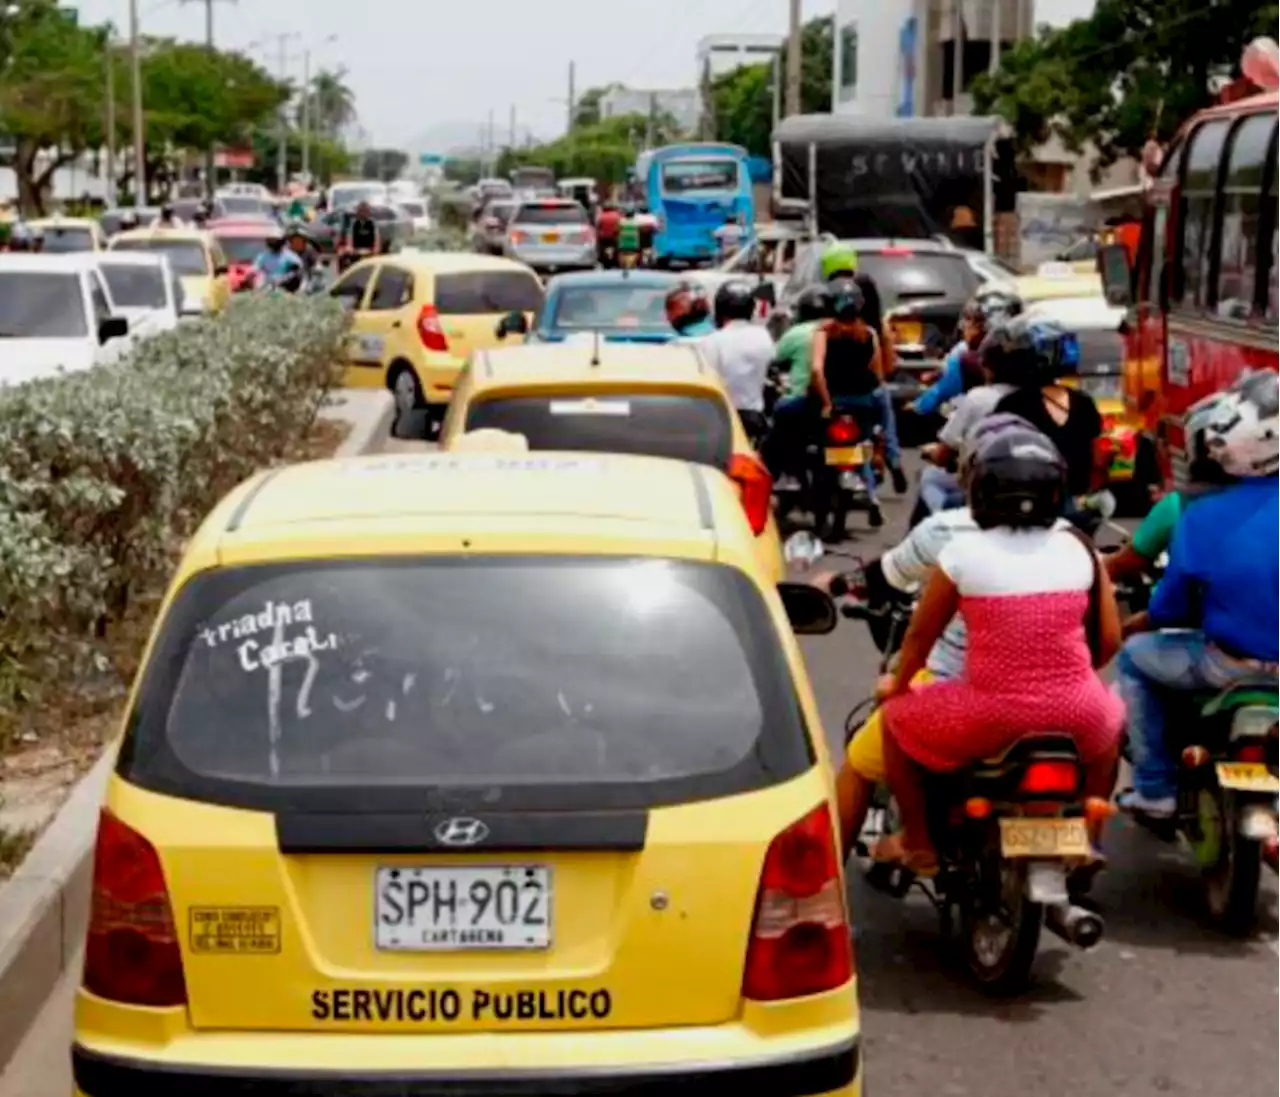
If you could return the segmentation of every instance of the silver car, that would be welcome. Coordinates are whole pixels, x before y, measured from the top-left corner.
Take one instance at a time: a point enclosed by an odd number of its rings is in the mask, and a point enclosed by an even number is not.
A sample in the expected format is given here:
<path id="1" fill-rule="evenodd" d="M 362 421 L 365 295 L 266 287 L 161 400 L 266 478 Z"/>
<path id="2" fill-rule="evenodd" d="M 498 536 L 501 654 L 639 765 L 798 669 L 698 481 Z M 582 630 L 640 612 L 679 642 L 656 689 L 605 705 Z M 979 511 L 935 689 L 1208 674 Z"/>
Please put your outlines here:
<path id="1" fill-rule="evenodd" d="M 508 257 L 524 263 L 536 271 L 546 273 L 594 268 L 598 259 L 595 231 L 585 210 L 575 201 L 559 199 L 541 199 L 520 203 L 507 226 L 504 254 Z"/>

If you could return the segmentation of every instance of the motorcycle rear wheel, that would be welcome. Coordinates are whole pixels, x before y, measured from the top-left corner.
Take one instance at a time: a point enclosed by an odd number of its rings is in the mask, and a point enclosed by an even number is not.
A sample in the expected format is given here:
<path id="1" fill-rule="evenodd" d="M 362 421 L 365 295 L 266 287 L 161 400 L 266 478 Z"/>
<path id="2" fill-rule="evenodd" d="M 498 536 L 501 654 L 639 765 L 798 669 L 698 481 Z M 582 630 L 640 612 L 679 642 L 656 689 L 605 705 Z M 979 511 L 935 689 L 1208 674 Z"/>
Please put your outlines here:
<path id="1" fill-rule="evenodd" d="M 997 861 L 1000 878 L 998 889 L 993 887 L 994 881 L 975 882 L 973 891 L 962 904 L 961 943 L 966 968 L 982 992 L 993 997 L 1006 997 L 1021 993 L 1030 983 L 1031 970 L 1038 947 L 1044 916 L 1043 906 L 1026 898 L 1025 874 L 1020 867 L 1008 861 Z M 999 891 L 999 900 L 995 902 L 994 890 Z"/>
<path id="2" fill-rule="evenodd" d="M 1203 833 L 1209 827 L 1216 827 L 1212 844 L 1215 854 L 1212 863 L 1203 865 L 1202 876 L 1207 911 L 1214 924 L 1230 935 L 1246 935 L 1256 922 L 1262 862 L 1261 842 L 1238 834 L 1235 808 L 1226 801 L 1220 789 L 1202 791 L 1200 803 L 1200 826 Z M 1201 849 L 1210 848 L 1208 843 L 1202 842 Z"/>

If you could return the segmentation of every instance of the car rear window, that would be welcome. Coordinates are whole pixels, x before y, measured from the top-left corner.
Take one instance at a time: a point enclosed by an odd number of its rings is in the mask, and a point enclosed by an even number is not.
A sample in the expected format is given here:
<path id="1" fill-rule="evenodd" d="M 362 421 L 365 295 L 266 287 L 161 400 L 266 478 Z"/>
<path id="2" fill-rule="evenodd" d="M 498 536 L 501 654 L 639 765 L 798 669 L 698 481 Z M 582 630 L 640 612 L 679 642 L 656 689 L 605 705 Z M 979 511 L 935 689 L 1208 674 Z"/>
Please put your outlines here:
<path id="1" fill-rule="evenodd" d="M 677 802 L 773 785 L 809 768 L 813 759 L 774 626 L 757 588 L 737 570 L 709 563 L 655 559 L 543 556 L 298 561 L 206 573 L 186 585 L 164 621 L 139 694 L 118 768 L 126 780 L 156 791 L 264 810 L 426 811 L 425 792 L 472 793 L 493 807 L 603 808 Z"/>
<path id="2" fill-rule="evenodd" d="M 71 227 L 45 228 L 44 233 L 44 252 L 49 253 L 79 253 L 93 250 L 93 236 L 87 227 L 75 226 Z"/>
<path id="3" fill-rule="evenodd" d="M 536 312 L 542 306 L 543 290 L 535 276 L 518 270 L 474 271 L 437 275 L 435 281 L 435 306 L 441 315 L 469 315 L 519 312 Z"/>
<path id="4" fill-rule="evenodd" d="M 177 240 L 157 235 L 116 241 L 112 246 L 112 250 L 123 251 L 152 251 L 167 255 L 174 270 L 179 276 L 207 276 L 209 272 L 204 251 L 200 244 L 187 240 Z"/>
<path id="5" fill-rule="evenodd" d="M 493 428 L 525 435 L 532 450 L 590 451 L 666 457 L 726 469 L 732 452 L 732 426 L 729 412 L 722 400 L 690 394 L 618 393 L 592 398 L 573 395 L 531 395 L 499 397 L 473 404 L 468 411 L 466 430 Z"/>
<path id="6" fill-rule="evenodd" d="M 979 288 L 980 281 L 961 254 L 907 252 L 899 254 L 863 253 L 858 256 L 858 272 L 868 274 L 874 281 L 881 297 L 882 306 L 887 310 L 903 303 L 933 299 L 965 301 Z"/>
<path id="7" fill-rule="evenodd" d="M 543 203 L 522 205 L 511 219 L 513 223 L 524 224 L 588 224 L 588 218 L 581 206 L 575 203 Z"/>
<path id="8" fill-rule="evenodd" d="M 163 272 L 159 266 L 146 266 L 124 263 L 113 263 L 104 261 L 100 265 L 114 303 L 121 308 L 165 308 L 167 304 Z"/>
<path id="9" fill-rule="evenodd" d="M 0 272 L 0 340 L 12 338 L 79 338 L 89 335 L 80 277 L 72 273 L 41 273 L 29 271 Z M 3 374 L 3 358 L 0 358 L 0 378 Z"/>
<path id="10" fill-rule="evenodd" d="M 551 325 L 553 329 L 576 330 L 635 330 L 673 334 L 664 308 L 668 287 L 635 287 L 619 282 L 594 286 L 568 286 L 556 292 Z"/>
<path id="11" fill-rule="evenodd" d="M 266 248 L 266 237 L 265 233 L 259 237 L 252 237 L 236 235 L 218 235 L 216 239 L 226 256 L 229 262 L 237 264 L 252 264 Z"/>

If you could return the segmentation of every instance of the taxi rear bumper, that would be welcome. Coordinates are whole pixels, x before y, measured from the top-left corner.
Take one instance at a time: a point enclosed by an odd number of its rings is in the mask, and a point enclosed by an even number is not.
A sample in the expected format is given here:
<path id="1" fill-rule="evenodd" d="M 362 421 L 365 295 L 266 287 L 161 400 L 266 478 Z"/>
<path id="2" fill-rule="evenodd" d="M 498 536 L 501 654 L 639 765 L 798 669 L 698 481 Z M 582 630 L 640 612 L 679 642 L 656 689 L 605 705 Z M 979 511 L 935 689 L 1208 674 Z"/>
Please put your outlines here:
<path id="1" fill-rule="evenodd" d="M 860 1054 L 857 1038 L 830 1047 L 745 1062 L 692 1062 L 636 1067 L 587 1066 L 570 1070 L 510 1071 L 442 1071 L 379 1073 L 215 1067 L 154 1062 L 102 1054 L 76 1045 L 71 1051 L 77 1093 L 83 1097 L 216 1097 L 490 1097 L 593 1097 L 624 1092 L 633 1097 L 697 1097 L 743 1091 L 753 1086 L 773 1097 L 814 1097 L 857 1094 Z"/>

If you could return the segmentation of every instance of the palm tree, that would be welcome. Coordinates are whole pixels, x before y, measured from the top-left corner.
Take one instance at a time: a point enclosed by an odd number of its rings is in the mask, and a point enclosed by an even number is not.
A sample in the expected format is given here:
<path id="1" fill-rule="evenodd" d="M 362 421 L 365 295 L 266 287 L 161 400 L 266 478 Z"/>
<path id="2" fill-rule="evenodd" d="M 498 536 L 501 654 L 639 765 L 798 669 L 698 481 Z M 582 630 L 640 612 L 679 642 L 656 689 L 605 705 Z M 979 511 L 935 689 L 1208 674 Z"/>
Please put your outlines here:
<path id="1" fill-rule="evenodd" d="M 342 129 L 356 118 L 355 93 L 345 83 L 345 69 L 334 71 L 322 70 L 313 77 L 309 90 L 312 122 L 315 131 L 332 140 Z"/>

